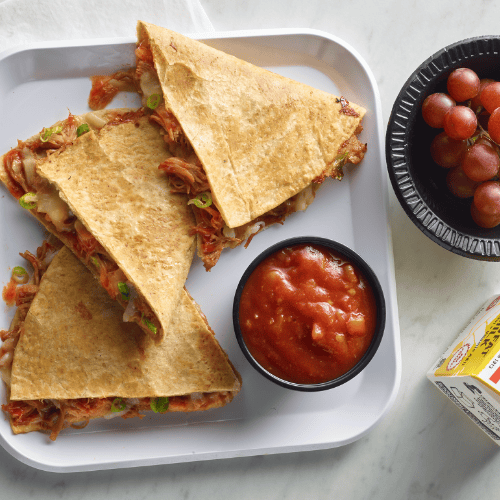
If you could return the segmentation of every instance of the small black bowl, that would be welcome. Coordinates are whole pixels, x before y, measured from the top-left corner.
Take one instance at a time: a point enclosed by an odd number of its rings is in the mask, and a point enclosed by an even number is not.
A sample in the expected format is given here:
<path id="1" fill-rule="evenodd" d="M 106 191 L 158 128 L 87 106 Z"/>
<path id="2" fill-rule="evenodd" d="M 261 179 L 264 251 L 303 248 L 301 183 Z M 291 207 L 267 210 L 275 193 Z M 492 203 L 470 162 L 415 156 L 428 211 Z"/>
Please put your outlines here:
<path id="1" fill-rule="evenodd" d="M 297 237 L 288 239 L 271 246 L 254 259 L 244 273 L 237 287 L 233 304 L 233 324 L 238 343 L 243 353 L 252 366 L 261 374 L 278 385 L 292 390 L 312 392 L 330 389 L 342 385 L 356 376 L 366 367 L 375 354 L 381 342 L 384 331 L 386 319 L 386 310 L 384 294 L 378 279 L 371 268 L 359 255 L 349 248 L 335 241 L 319 237 Z M 253 356 L 246 345 L 242 335 L 239 320 L 239 309 L 241 296 L 247 280 L 259 264 L 270 255 L 284 248 L 302 244 L 309 244 L 323 246 L 344 257 L 356 266 L 372 289 L 375 299 L 377 313 L 376 328 L 371 342 L 366 352 L 354 367 L 339 377 L 329 381 L 315 384 L 300 384 L 279 378 L 262 367 Z"/>
<path id="2" fill-rule="evenodd" d="M 429 127 L 422 118 L 421 107 L 426 97 L 435 92 L 446 92 L 446 81 L 451 72 L 460 67 L 466 67 L 474 70 L 480 78 L 489 78 L 500 80 L 500 36 L 483 36 L 464 40 L 445 47 L 423 62 L 407 80 L 394 103 L 386 132 L 386 157 L 389 176 L 396 195 L 404 210 L 416 226 L 433 241 L 455 254 L 482 261 L 500 261 L 500 226 L 490 229 L 481 228 L 474 223 L 470 213 L 471 199 L 460 199 L 450 193 L 446 185 L 447 169 L 435 165 L 430 154 L 430 145 L 434 137 L 443 130 Z"/>

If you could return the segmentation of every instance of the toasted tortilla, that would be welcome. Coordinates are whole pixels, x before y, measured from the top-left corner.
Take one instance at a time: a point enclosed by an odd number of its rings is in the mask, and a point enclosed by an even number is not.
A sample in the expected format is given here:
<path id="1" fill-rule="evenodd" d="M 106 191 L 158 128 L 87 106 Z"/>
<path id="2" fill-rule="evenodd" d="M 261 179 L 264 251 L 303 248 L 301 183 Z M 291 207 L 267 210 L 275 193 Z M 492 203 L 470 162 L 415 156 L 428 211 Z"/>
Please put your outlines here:
<path id="1" fill-rule="evenodd" d="M 240 379 L 194 301 L 184 289 L 169 328 L 169 333 L 161 344 L 157 345 L 134 324 L 121 322 L 122 309 L 95 282 L 91 274 L 67 248 L 63 247 L 54 258 L 42 279 L 39 290 L 32 303 L 24 322 L 23 332 L 15 350 L 11 376 L 10 401 L 51 399 L 58 400 L 116 397 L 127 398 L 168 397 L 214 393 L 213 401 L 207 408 L 218 406 L 229 402 L 240 389 Z M 41 428 L 36 424 L 14 425 L 14 432 L 27 432 Z M 224 398 L 217 398 L 217 393 L 223 393 Z"/>
<path id="2" fill-rule="evenodd" d="M 279 205 L 304 189 L 315 179 L 332 168 L 340 148 L 357 130 L 366 111 L 361 107 L 325 92 L 273 73 L 167 29 L 139 21 L 137 27 L 138 43 L 148 40 L 163 93 L 166 108 L 174 114 L 202 163 L 210 185 L 213 198 L 227 226 L 231 229 L 246 224 Z"/>
<path id="3" fill-rule="evenodd" d="M 195 219 L 184 195 L 171 194 L 168 180 L 158 171 L 157 164 L 169 156 L 157 126 L 153 124 L 144 116 L 133 123 L 128 122 L 89 131 L 67 146 L 38 161 L 37 173 L 57 188 L 60 197 L 117 264 L 138 293 L 145 299 L 161 325 L 156 332 L 151 334 L 158 342 L 162 340 L 179 301 L 195 250 L 195 238 L 189 233 Z M 46 218 L 35 209 L 30 212 L 48 229 L 72 249 L 74 240 L 56 229 Z M 9 187 L 10 180 L 3 168 L 0 168 L 0 179 Z M 85 262 L 98 278 L 101 272 L 89 262 Z M 114 116 L 117 112 L 108 111 L 109 116 Z"/>
<path id="4" fill-rule="evenodd" d="M 129 108 L 116 108 L 114 109 L 106 109 L 94 111 L 78 116 L 74 117 L 79 125 L 85 123 L 89 125 L 90 130 L 98 130 L 105 124 L 120 114 L 129 112 L 133 110 Z M 0 156 L 0 180 L 14 196 L 15 189 L 12 181 L 3 167 L 3 162 L 5 155 Z M 40 131 L 23 142 L 29 143 L 36 140 L 42 133 Z M 50 127 L 51 128 L 56 127 L 63 124 L 64 120 L 59 120 Z M 37 160 L 45 159 L 47 155 L 46 151 L 37 158 Z M 96 117 L 93 120 L 92 117 Z"/>

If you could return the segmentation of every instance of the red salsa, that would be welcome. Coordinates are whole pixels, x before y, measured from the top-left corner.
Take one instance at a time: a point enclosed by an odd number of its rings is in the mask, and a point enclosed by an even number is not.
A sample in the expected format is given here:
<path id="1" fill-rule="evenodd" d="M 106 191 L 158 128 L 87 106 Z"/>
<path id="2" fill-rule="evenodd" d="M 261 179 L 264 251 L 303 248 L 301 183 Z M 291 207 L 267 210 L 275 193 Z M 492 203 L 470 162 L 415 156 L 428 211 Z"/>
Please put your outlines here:
<path id="1" fill-rule="evenodd" d="M 301 384 L 314 384 L 329 381 L 339 377 L 355 366 L 369 347 L 375 330 L 377 315 L 374 294 L 366 280 L 357 267 L 340 255 L 323 246 L 302 244 L 282 249 L 264 259 L 251 274 L 242 292 L 239 311 L 240 327 L 244 341 L 255 360 L 269 372 L 284 380 Z"/>

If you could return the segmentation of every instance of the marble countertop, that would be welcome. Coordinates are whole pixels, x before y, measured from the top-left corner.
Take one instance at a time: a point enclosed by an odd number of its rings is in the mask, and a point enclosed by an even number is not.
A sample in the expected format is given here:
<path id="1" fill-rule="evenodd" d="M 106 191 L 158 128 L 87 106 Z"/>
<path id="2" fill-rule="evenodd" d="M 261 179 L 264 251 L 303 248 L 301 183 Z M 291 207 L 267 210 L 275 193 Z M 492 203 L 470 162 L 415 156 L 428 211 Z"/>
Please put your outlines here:
<path id="1" fill-rule="evenodd" d="M 354 443 L 336 449 L 115 470 L 62 474 L 43 472 L 22 464 L 0 448 L 0 498 L 75 499 L 89 498 L 128 499 L 160 497 L 164 498 L 311 499 L 469 499 L 481 496 L 492 498 L 500 484 L 500 449 L 426 380 L 425 373 L 487 298 L 500 291 L 500 265 L 464 259 L 442 249 L 423 235 L 408 219 L 389 188 L 390 221 L 392 232 L 401 336 L 402 374 L 400 389 L 394 405 L 380 424 L 367 435 Z M 269 28 L 313 28 L 331 33 L 355 47 L 373 71 L 380 91 L 385 127 L 395 98 L 406 79 L 421 62 L 444 46 L 469 36 L 497 34 L 500 5 L 487 0 L 465 1 L 396 1 L 392 0 L 339 2 L 335 0 L 255 0 L 248 2 L 229 0 L 199 0 L 217 31 Z M 147 9 L 162 9 L 162 1 L 150 1 Z M 15 19 L 9 29 L 23 28 L 23 19 Z M 123 0 L 116 6 L 118 18 L 120 6 L 134 3 Z M 96 12 L 90 9 L 84 15 L 92 16 Z M 1 4 L 16 0 L 0 0 Z"/>

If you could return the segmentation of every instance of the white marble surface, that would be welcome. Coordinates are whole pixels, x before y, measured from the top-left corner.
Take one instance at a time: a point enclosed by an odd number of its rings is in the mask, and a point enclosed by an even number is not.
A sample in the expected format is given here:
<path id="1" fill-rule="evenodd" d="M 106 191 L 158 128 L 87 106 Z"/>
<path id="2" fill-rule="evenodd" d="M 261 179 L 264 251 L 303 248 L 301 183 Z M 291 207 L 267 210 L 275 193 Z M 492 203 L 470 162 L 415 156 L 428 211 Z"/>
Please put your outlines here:
<path id="1" fill-rule="evenodd" d="M 500 265 L 467 260 L 445 251 L 429 240 L 408 220 L 390 190 L 390 221 L 392 228 L 401 332 L 402 376 L 400 391 L 393 407 L 386 417 L 369 435 L 350 445 L 330 450 L 180 464 L 123 470 L 60 474 L 42 472 L 21 464 L 0 448 L 0 498 L 77 499 L 198 498 L 277 499 L 456 499 L 495 498 L 500 487 L 500 450 L 425 379 L 425 372 L 487 297 L 500 291 Z M 199 0 L 216 30 L 230 30 L 284 27 L 320 29 L 332 33 L 354 46 L 371 67 L 380 89 L 385 125 L 398 90 L 413 70 L 426 58 L 445 45 L 473 35 L 499 33 L 500 4 L 486 0 L 466 1 L 434 1 L 380 0 L 376 2 L 353 0 L 347 2 L 312 0 L 254 0 L 247 2 L 228 0 Z M 107 35 L 131 36 L 126 10 L 151 18 L 154 14 L 169 19 L 161 1 L 136 3 L 121 0 L 111 11 L 111 17 L 99 21 L 99 15 L 80 6 L 72 28 L 60 26 L 60 38 L 73 38 L 81 32 L 81 16 L 96 19 L 95 27 L 107 26 Z M 0 38 L 25 27 L 22 15 L 6 20 L 0 11 Z M 57 24 L 56 17 L 39 14 L 34 1 L 29 16 Z M 37 39 L 43 39 L 43 25 L 39 25 Z M 0 0 L 0 10 L 3 5 L 17 0 Z M 77 8 L 66 2 L 67 10 Z"/>

